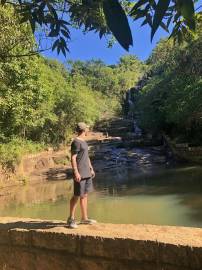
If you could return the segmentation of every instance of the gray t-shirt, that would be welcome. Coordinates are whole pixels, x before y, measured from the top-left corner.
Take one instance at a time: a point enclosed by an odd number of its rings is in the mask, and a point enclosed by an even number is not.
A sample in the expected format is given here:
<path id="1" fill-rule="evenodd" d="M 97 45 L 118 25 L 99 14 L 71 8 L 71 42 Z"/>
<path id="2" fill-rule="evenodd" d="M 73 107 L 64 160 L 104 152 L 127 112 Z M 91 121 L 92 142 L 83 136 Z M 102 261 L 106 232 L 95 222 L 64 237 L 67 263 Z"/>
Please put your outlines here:
<path id="1" fill-rule="evenodd" d="M 71 154 L 77 154 L 77 158 L 76 158 L 78 170 L 81 176 L 81 178 L 88 178 L 92 176 L 91 174 L 89 162 L 88 147 L 88 145 L 86 141 L 83 141 L 77 138 L 75 138 L 72 143 L 71 146 Z"/>

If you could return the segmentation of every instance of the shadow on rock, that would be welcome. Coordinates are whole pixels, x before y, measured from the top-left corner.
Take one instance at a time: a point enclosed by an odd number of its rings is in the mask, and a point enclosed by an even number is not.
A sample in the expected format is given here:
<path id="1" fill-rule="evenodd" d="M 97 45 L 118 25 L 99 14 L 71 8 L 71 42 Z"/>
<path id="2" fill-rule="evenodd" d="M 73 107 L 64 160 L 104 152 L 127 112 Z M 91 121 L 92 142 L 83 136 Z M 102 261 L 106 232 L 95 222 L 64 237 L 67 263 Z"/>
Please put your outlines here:
<path id="1" fill-rule="evenodd" d="M 4 230 L 17 229 L 25 229 L 29 230 L 34 229 L 48 229 L 56 227 L 60 227 L 63 226 L 63 227 L 67 224 L 64 222 L 60 222 L 42 221 L 16 221 L 18 222 L 12 221 L 14 222 L 9 222 L 4 224 L 0 223 L 0 228 L 1 230 L 6 229 Z"/>

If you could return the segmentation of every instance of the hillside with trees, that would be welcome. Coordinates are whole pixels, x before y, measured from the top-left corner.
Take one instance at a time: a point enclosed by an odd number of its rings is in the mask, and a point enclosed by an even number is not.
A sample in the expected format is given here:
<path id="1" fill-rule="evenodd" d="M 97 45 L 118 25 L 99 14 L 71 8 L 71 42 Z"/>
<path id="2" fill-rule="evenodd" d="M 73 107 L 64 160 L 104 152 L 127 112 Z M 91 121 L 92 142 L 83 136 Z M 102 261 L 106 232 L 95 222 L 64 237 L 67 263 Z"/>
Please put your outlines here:
<path id="1" fill-rule="evenodd" d="M 85 62 L 78 61 L 74 62 L 67 61 L 65 66 L 54 60 L 47 59 L 39 55 L 26 56 L 27 49 L 35 47 L 35 41 L 30 26 L 25 24 L 21 24 L 19 29 L 19 17 L 12 8 L 8 6 L 0 7 L 0 22 L 2 26 L 0 40 L 0 110 L 0 162 L 5 166 L 9 166 L 18 161 L 23 154 L 38 151 L 45 148 L 49 145 L 57 146 L 68 143 L 72 135 L 75 125 L 79 121 L 84 121 L 88 123 L 92 126 L 106 111 L 110 114 L 115 114 L 121 111 L 121 103 L 125 92 L 143 75 L 144 69 L 144 64 L 139 61 L 136 57 L 130 55 L 122 57 L 117 65 L 112 66 L 108 66 L 100 60 L 93 60 Z M 12 50 L 13 57 L 7 57 L 9 50 Z"/>
<path id="2" fill-rule="evenodd" d="M 76 122 L 84 121 L 92 125 L 105 113 L 117 114 L 121 112 L 126 91 L 135 85 L 142 77 L 144 82 L 141 90 L 135 92 L 135 111 L 139 116 L 139 124 L 144 130 L 148 130 L 154 133 L 163 132 L 167 133 L 178 141 L 182 142 L 188 140 L 192 143 L 197 145 L 201 143 L 202 126 L 201 119 L 201 97 L 201 15 L 197 14 L 197 30 L 194 34 L 189 32 L 184 33 L 184 41 L 180 44 L 173 39 L 163 40 L 159 43 L 145 63 L 138 60 L 136 56 L 128 55 L 121 57 L 116 65 L 108 66 L 100 60 L 91 60 L 86 62 L 78 61 L 68 61 L 63 65 L 55 60 L 46 59 L 39 54 L 30 55 L 27 51 L 34 50 L 37 45 L 31 27 L 28 23 L 19 24 L 21 17 L 12 6 L 6 4 L 0 8 L 1 31 L 0 42 L 0 136 L 0 162 L 5 166 L 9 166 L 18 161 L 24 153 L 38 151 L 45 148 L 49 145 L 57 146 L 68 143 L 72 135 Z"/>
<path id="3" fill-rule="evenodd" d="M 164 132 L 169 135 L 177 142 L 188 142 L 193 145 L 202 145 L 202 53 L 201 55 L 202 47 L 202 17 L 200 16 L 197 23 L 197 29 L 196 33 L 187 35 L 183 43 L 175 43 L 172 39 L 160 41 L 146 62 L 148 70 L 142 81 L 139 90 L 134 92 L 135 106 L 135 111 L 138 115 L 139 120 L 139 124 L 143 129 L 154 133 L 159 132 Z"/>

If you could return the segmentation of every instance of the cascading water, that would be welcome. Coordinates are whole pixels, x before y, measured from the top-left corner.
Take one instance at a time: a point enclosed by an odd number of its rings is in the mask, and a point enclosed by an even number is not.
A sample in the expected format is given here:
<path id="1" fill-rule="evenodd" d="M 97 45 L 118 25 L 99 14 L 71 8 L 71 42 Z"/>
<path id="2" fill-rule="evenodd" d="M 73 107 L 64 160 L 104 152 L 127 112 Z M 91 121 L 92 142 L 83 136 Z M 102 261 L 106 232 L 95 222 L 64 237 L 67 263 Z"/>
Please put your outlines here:
<path id="1" fill-rule="evenodd" d="M 132 96 L 132 88 L 128 90 L 126 96 L 127 107 L 128 109 L 127 115 L 130 120 L 132 118 L 133 120 L 134 114 L 134 102 Z"/>
<path id="2" fill-rule="evenodd" d="M 142 130 L 138 127 L 137 122 L 138 121 L 134 120 L 134 133 L 135 137 L 141 137 L 142 135 Z"/>
<path id="3" fill-rule="evenodd" d="M 134 108 L 135 110 L 135 103 L 133 92 L 137 90 L 136 88 L 132 88 L 128 90 L 126 94 L 126 98 L 127 108 L 128 109 L 127 112 L 127 116 L 128 118 L 133 120 L 133 130 L 135 137 L 141 137 L 142 135 L 142 130 L 138 127 L 137 123 L 137 119 L 135 119 Z"/>

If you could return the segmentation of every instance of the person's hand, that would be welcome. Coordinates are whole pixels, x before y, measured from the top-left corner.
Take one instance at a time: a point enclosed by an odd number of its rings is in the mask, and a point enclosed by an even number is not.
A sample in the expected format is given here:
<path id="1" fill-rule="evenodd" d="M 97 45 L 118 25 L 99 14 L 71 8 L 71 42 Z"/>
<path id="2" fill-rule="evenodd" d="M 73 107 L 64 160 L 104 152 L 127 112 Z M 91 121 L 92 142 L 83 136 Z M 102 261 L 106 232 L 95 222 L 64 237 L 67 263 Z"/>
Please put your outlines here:
<path id="1" fill-rule="evenodd" d="M 80 176 L 79 172 L 74 172 L 74 178 L 76 182 L 80 182 L 81 180 L 81 174 Z"/>
<path id="2" fill-rule="evenodd" d="M 93 179 L 95 177 L 95 173 L 93 169 L 91 169 L 91 174 Z"/>

